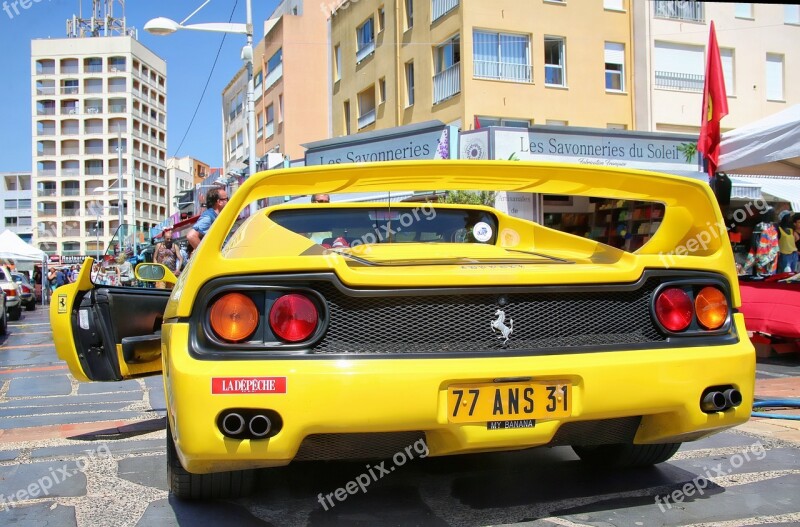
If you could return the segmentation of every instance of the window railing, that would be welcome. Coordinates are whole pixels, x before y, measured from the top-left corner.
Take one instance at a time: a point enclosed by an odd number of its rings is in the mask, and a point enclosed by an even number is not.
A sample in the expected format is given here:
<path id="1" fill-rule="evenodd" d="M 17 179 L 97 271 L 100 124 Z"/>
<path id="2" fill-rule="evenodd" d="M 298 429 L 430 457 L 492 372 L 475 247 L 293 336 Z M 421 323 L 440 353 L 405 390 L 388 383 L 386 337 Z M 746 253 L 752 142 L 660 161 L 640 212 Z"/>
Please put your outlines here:
<path id="1" fill-rule="evenodd" d="M 46 148 L 42 150 L 37 152 L 38 156 L 47 156 L 53 155 L 57 154 L 55 148 Z"/>
<path id="2" fill-rule="evenodd" d="M 81 211 L 78 209 L 64 209 L 62 212 L 62 216 L 69 217 L 81 216 Z"/>
<path id="3" fill-rule="evenodd" d="M 62 155 L 79 155 L 80 151 L 78 147 L 62 147 L 61 151 Z M 87 153 L 89 153 L 89 151 L 87 148 Z"/>
<path id="4" fill-rule="evenodd" d="M 41 189 L 37 191 L 37 197 L 52 197 L 56 196 L 56 190 L 54 189 Z"/>
<path id="5" fill-rule="evenodd" d="M 80 169 L 78 168 L 62 168 L 61 171 L 61 175 L 64 176 L 76 176 L 80 175 Z"/>
<path id="6" fill-rule="evenodd" d="M 62 127 L 61 132 L 62 135 L 79 135 L 80 131 L 79 127 L 75 126 L 77 127 Z"/>
<path id="7" fill-rule="evenodd" d="M 101 73 L 103 72 L 103 68 L 102 64 L 86 64 L 84 67 L 85 73 Z"/>
<path id="8" fill-rule="evenodd" d="M 41 87 L 37 87 L 36 91 L 37 95 L 55 95 L 55 90 L 56 90 L 54 86 L 39 86 Z"/>
<path id="9" fill-rule="evenodd" d="M 691 0 L 654 0 L 654 11 L 655 17 L 677 20 L 700 22 L 704 22 L 704 7 L 702 2 Z"/>
<path id="10" fill-rule="evenodd" d="M 37 109 L 37 115 L 55 115 L 56 112 L 54 107 L 44 107 L 46 108 L 41 108 Z"/>
<path id="11" fill-rule="evenodd" d="M 57 174 L 56 173 L 55 169 L 39 169 L 37 172 L 38 176 L 43 177 L 53 177 Z"/>
<path id="12" fill-rule="evenodd" d="M 264 81 L 264 89 L 265 91 L 272 87 L 282 76 L 283 67 L 281 62 L 271 71 L 267 75 Z"/>
<path id="13" fill-rule="evenodd" d="M 64 188 L 66 189 L 62 189 L 62 196 L 79 196 L 80 194 L 80 189 L 78 188 Z"/>
<path id="14" fill-rule="evenodd" d="M 479 61 L 477 59 L 474 63 L 474 77 L 479 78 L 511 81 L 528 83 L 532 82 L 532 69 L 529 64 L 509 63 L 505 62 L 485 61 Z"/>
<path id="15" fill-rule="evenodd" d="M 364 60 L 368 56 L 373 53 L 375 48 L 375 43 L 373 39 L 372 41 L 361 44 L 361 47 L 357 50 L 356 57 L 356 62 L 358 63 Z"/>
<path id="16" fill-rule="evenodd" d="M 449 12 L 455 8 L 459 4 L 459 0 L 432 0 L 432 22 L 436 21 L 436 20 Z"/>
<path id="17" fill-rule="evenodd" d="M 376 113 L 375 108 L 369 111 L 358 117 L 358 125 L 359 129 L 363 128 L 375 122 L 376 118 Z"/>
<path id="18" fill-rule="evenodd" d="M 84 172 L 88 175 L 103 175 L 104 173 L 103 169 L 100 167 L 87 167 Z"/>
<path id="19" fill-rule="evenodd" d="M 60 92 L 62 95 L 77 94 L 79 93 L 79 88 L 76 86 L 62 86 Z"/>
<path id="20" fill-rule="evenodd" d="M 433 80 L 433 104 L 436 104 L 460 93 L 460 63 L 456 63 L 445 70 L 434 75 Z"/>
<path id="21" fill-rule="evenodd" d="M 79 68 L 77 64 L 73 65 L 62 65 L 60 70 L 62 75 L 63 74 L 78 74 L 79 72 Z"/>
<path id="22" fill-rule="evenodd" d="M 702 92 L 704 89 L 704 75 L 698 74 L 688 74 L 673 72 L 655 71 L 655 87 L 660 88 L 683 91 Z"/>
<path id="23" fill-rule="evenodd" d="M 102 125 L 97 125 L 99 126 L 85 126 L 85 133 L 88 134 L 101 134 L 103 133 L 103 129 Z"/>
<path id="24" fill-rule="evenodd" d="M 56 135 L 56 133 L 55 128 L 48 128 L 40 130 L 39 130 L 37 134 L 39 136 L 52 136 Z"/>
<path id="25" fill-rule="evenodd" d="M 55 73 L 55 66 L 45 66 L 38 69 L 37 74 L 46 75 L 54 75 Z"/>
<path id="26" fill-rule="evenodd" d="M 122 104 L 112 104 L 110 105 L 109 106 L 109 113 L 122 113 L 126 112 L 126 105 Z"/>
<path id="27" fill-rule="evenodd" d="M 100 106 L 87 106 L 86 109 L 86 113 L 89 114 L 97 114 L 102 113 L 102 107 Z"/>
<path id="28" fill-rule="evenodd" d="M 87 146 L 85 149 L 85 153 L 88 154 L 105 154 L 103 146 Z"/>

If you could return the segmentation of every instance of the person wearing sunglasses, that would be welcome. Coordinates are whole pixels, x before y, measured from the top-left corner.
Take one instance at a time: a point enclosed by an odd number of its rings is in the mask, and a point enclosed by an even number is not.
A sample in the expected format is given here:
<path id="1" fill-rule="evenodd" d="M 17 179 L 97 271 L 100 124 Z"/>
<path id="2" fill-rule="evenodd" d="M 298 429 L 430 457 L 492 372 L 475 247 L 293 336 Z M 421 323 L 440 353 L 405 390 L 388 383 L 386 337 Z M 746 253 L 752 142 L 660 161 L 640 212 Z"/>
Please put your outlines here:
<path id="1" fill-rule="evenodd" d="M 328 194 L 314 194 L 311 199 L 311 203 L 330 203 L 330 198 Z"/>
<path id="2" fill-rule="evenodd" d="M 206 203 L 205 201 L 206 210 L 202 213 L 197 221 L 187 235 L 187 239 L 192 248 L 196 249 L 228 200 L 227 191 L 223 188 L 212 188 L 206 195 Z"/>

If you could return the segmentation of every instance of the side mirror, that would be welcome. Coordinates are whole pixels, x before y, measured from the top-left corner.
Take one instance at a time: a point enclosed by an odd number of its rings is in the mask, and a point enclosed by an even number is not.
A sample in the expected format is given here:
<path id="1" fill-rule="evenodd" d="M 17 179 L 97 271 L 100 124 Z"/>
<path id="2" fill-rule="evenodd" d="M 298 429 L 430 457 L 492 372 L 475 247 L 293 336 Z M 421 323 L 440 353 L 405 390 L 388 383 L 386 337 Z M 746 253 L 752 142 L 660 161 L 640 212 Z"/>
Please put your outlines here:
<path id="1" fill-rule="evenodd" d="M 149 282 L 153 282 L 162 281 L 170 284 L 174 284 L 178 281 L 176 277 L 169 268 L 162 264 L 150 263 L 140 263 L 135 268 L 135 275 L 138 280 Z"/>

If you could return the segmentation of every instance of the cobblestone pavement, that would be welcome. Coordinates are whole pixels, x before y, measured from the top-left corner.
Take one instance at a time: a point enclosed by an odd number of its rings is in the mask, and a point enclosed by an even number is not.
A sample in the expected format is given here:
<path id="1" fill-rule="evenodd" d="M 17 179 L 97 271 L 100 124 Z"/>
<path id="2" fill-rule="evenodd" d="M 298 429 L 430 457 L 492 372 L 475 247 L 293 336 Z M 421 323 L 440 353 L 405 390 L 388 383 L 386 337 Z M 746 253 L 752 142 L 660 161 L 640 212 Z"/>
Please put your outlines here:
<path id="1" fill-rule="evenodd" d="M 800 525 L 800 427 L 795 422 L 756 418 L 740 428 L 685 445 L 673 459 L 652 469 L 610 473 L 588 470 L 567 447 L 526 451 L 410 461 L 365 490 L 331 506 L 322 507 L 318 495 L 331 493 L 367 470 L 364 463 L 300 463 L 259 473 L 258 490 L 252 497 L 233 501 L 184 503 L 168 496 L 165 463 L 165 407 L 161 377 L 115 383 L 86 384 L 75 381 L 55 355 L 46 310 L 38 306 L 35 312 L 24 312 L 22 320 L 10 323 L 9 335 L 0 340 L 0 525 L 47 526 L 296 525 L 464 525 L 591 526 L 712 525 Z M 757 396 L 796 397 L 800 394 L 800 365 L 796 359 L 759 364 Z"/>

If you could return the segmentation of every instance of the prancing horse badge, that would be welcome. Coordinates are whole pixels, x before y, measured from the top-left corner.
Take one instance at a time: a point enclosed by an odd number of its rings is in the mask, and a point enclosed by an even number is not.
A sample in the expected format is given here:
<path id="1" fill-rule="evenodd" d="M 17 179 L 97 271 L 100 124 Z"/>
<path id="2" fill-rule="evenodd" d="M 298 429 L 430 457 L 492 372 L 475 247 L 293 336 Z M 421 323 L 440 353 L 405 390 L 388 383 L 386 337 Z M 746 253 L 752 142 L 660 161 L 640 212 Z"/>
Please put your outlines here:
<path id="1" fill-rule="evenodd" d="M 496 319 L 491 322 L 491 327 L 494 333 L 498 331 L 501 333 L 497 337 L 504 339 L 503 344 L 506 344 L 513 331 L 513 319 L 509 319 L 509 326 L 504 325 L 506 316 L 503 310 L 497 309 L 495 313 Z"/>

